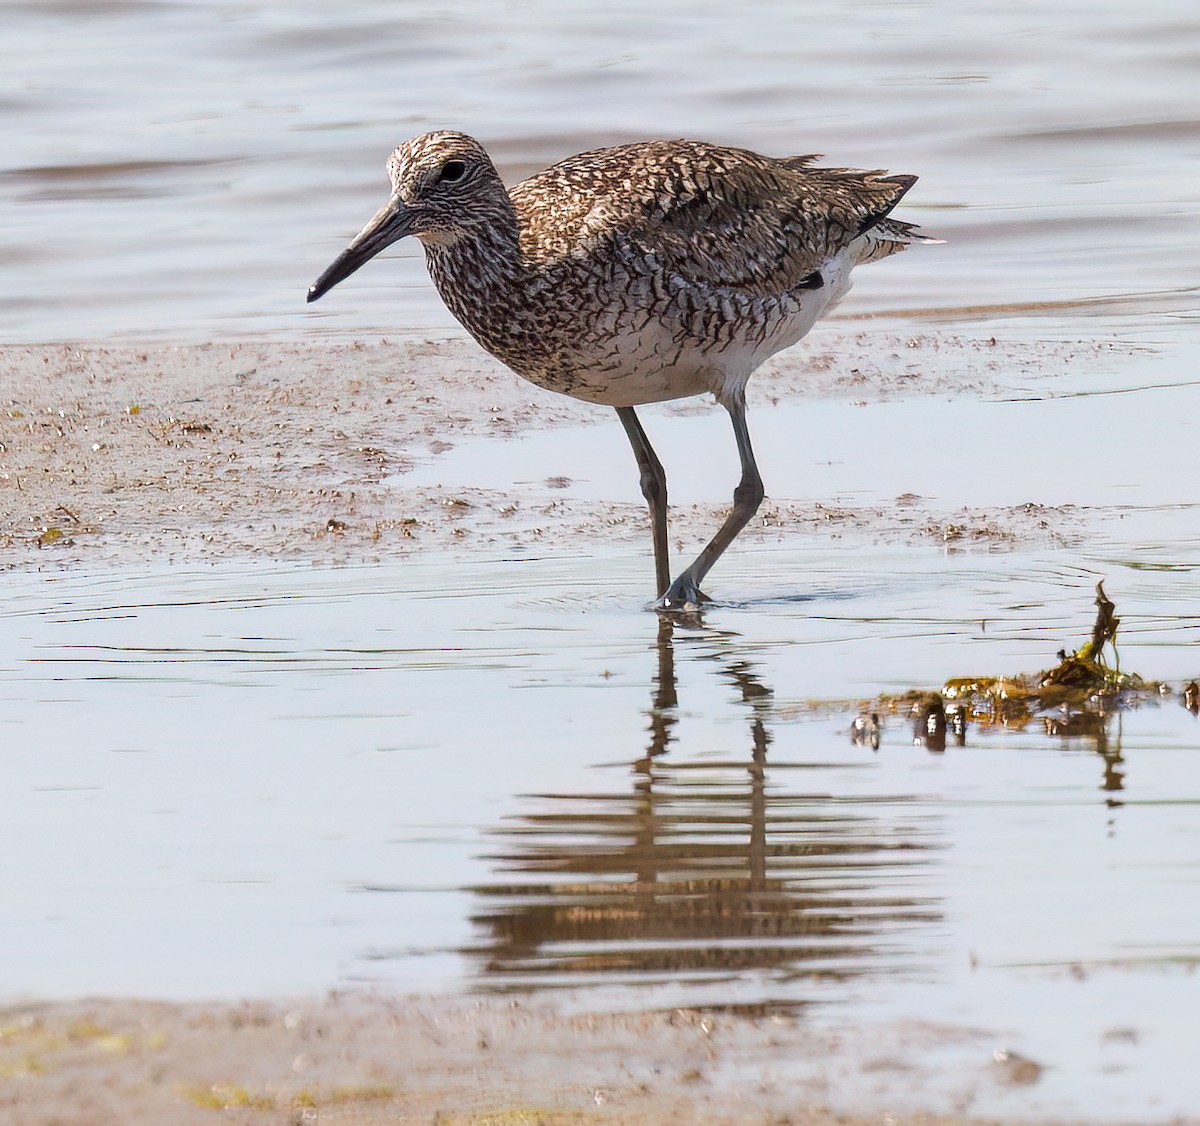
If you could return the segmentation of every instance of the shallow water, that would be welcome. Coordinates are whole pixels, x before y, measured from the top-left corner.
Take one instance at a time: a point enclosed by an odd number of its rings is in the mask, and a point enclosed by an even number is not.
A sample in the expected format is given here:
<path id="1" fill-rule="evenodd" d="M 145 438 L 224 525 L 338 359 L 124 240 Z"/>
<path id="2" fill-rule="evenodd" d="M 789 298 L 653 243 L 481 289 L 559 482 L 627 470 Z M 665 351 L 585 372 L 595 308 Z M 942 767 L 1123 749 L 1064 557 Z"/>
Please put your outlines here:
<path id="1" fill-rule="evenodd" d="M 232 996 L 310 991 L 345 983 L 492 991 L 582 988 L 575 1005 L 803 1007 L 814 1022 L 916 1020 L 995 1030 L 1009 1046 L 1053 1065 L 1022 1108 L 1109 1116 L 1195 1105 L 1190 1050 L 1199 945 L 1192 906 L 1200 889 L 1200 731 L 1176 698 L 1113 718 L 1105 739 L 1051 739 L 1035 730 L 978 734 L 938 755 L 914 744 L 906 721 L 888 720 L 879 752 L 852 745 L 846 732 L 859 698 L 967 674 L 1035 671 L 1089 630 L 1091 590 L 1102 568 L 1123 615 L 1123 667 L 1178 683 L 1197 674 L 1196 544 L 1116 561 L 1056 553 L 964 556 L 902 548 L 826 549 L 740 550 L 723 572 L 740 605 L 712 611 L 704 628 L 663 629 L 641 606 L 642 559 L 587 559 L 478 559 L 331 570 L 278 567 L 11 576 L 0 636 L 6 779 L 0 802 L 0 880 L 6 888 L 4 995 Z"/>
<path id="2" fill-rule="evenodd" d="M 1149 0 L 1141 4 L 840 0 L 786 6 L 666 0 L 650 9 L 622 0 L 593 15 L 545 2 L 398 6 L 378 0 L 333 6 L 309 0 L 79 2 L 40 0 L 5 5 L 5 59 L 0 88 L 7 129 L 0 169 L 0 204 L 13 216 L 0 255 L 0 341 L 16 342 L 118 337 L 206 339 L 248 335 L 400 333 L 450 330 L 452 323 L 427 284 L 418 246 L 411 240 L 307 310 L 304 290 L 385 197 L 384 158 L 405 137 L 432 127 L 459 127 L 484 138 L 511 179 L 593 144 L 689 134 L 781 154 L 821 150 L 834 162 L 915 172 L 922 177 L 903 212 L 949 240 L 859 273 L 847 317 L 889 312 L 959 324 L 1014 324 L 1038 333 L 1170 336 L 1195 325 L 1200 81 L 1200 20 L 1187 0 Z"/>
<path id="3" fill-rule="evenodd" d="M 1193 378 L 1194 349 L 1178 349 L 1122 362 L 1109 388 L 1090 376 L 1090 392 L 1043 396 L 1035 391 L 1005 398 L 923 396 L 885 401 L 826 399 L 786 402 L 751 409 L 749 423 L 757 460 L 771 500 L 816 498 L 827 504 L 894 505 L 898 497 L 918 497 L 944 511 L 1035 504 L 1046 506 L 1113 506 L 1131 515 L 1153 509 L 1171 510 L 1180 524 L 1196 528 L 1196 474 L 1200 467 L 1200 385 Z M 643 503 L 627 440 L 613 417 L 602 415 L 595 427 L 543 430 L 517 438 L 472 440 L 436 457 L 427 454 L 415 470 L 396 475 L 397 486 L 471 488 L 483 482 L 521 502 L 528 497 Z M 666 470 L 672 504 L 728 503 L 740 472 L 728 416 L 716 408 L 679 415 L 669 409 L 639 412 Z M 1118 535 L 1127 542 L 1136 538 L 1124 529 Z"/>

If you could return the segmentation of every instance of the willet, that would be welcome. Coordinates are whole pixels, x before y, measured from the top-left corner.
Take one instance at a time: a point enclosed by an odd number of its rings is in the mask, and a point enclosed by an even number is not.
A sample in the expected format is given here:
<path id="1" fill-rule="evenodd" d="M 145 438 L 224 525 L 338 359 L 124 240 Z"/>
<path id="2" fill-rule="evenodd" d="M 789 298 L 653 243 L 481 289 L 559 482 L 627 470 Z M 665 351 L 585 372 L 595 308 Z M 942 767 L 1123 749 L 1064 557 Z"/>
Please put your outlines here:
<path id="1" fill-rule="evenodd" d="M 687 140 L 641 142 L 584 152 L 507 189 L 485 149 L 473 138 L 454 131 L 434 131 L 401 144 L 387 162 L 393 195 L 307 292 L 313 302 L 393 242 L 412 234 L 422 242 L 432 279 L 448 308 L 480 345 L 533 384 L 587 401 L 615 407 L 631 443 L 651 516 L 658 609 L 689 608 L 708 600 L 699 587 L 714 563 L 755 514 L 764 496 L 745 417 L 745 388 L 752 373 L 766 358 L 798 341 L 847 293 L 851 268 L 929 239 L 889 214 L 917 179 L 913 176 L 819 166 L 815 156 L 771 158 L 750 151 Z M 730 513 L 696 559 L 672 581 L 668 556 L 666 477 L 634 407 L 710 392 L 729 413 L 742 469 Z"/>

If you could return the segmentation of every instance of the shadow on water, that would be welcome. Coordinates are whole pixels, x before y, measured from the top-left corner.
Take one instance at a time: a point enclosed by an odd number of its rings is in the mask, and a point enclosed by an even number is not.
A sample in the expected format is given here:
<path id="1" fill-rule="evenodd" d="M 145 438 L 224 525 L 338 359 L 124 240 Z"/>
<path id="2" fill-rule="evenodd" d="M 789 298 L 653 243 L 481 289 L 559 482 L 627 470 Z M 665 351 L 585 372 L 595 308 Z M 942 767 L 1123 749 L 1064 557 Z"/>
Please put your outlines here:
<path id="1" fill-rule="evenodd" d="M 523 797 L 531 807 L 493 831 L 495 847 L 485 858 L 499 879 L 469 888 L 479 902 L 471 921 L 480 939 L 465 951 L 477 964 L 476 988 L 485 991 L 531 990 L 587 984 L 707 983 L 764 974 L 796 1004 L 805 998 L 804 984 L 835 983 L 861 974 L 913 970 L 916 957 L 898 954 L 896 938 L 941 920 L 935 898 L 896 892 L 911 882 L 900 878 L 928 866 L 939 844 L 936 824 L 905 809 L 906 797 L 846 798 L 796 787 L 804 773 L 828 770 L 828 762 L 771 762 L 773 692 L 729 632 L 661 618 L 655 643 L 657 663 L 647 715 L 646 742 L 628 762 L 627 789 L 600 794 L 543 793 Z M 703 664 L 733 692 L 733 709 L 741 723 L 734 753 L 707 754 L 683 735 L 676 663 L 689 658 Z"/>

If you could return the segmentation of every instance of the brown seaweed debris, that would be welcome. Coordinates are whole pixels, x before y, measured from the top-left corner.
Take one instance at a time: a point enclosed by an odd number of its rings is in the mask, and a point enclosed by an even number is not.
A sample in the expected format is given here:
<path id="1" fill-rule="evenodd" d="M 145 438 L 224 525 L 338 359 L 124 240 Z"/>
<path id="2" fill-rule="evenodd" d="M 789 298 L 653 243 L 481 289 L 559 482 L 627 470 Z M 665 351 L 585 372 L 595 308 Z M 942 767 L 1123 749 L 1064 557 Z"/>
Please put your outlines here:
<path id="1" fill-rule="evenodd" d="M 1173 693 L 1167 686 L 1121 670 L 1116 642 L 1120 620 L 1100 581 L 1096 587 L 1096 615 L 1090 637 L 1073 653 L 1060 650 L 1055 667 L 1034 674 L 1005 677 L 959 677 L 948 679 L 940 691 L 916 690 L 876 701 L 876 711 L 907 716 L 912 725 L 914 743 L 944 751 L 948 729 L 957 744 L 963 746 L 968 722 L 984 727 L 1022 728 L 1039 720 L 1049 736 L 1103 738 L 1107 718 L 1117 711 L 1155 702 Z M 1200 691 L 1193 682 L 1182 691 L 1182 703 L 1191 710 L 1200 711 Z"/>
<path id="2" fill-rule="evenodd" d="M 1159 696 L 1161 686 L 1120 670 L 1116 641 L 1120 619 L 1115 615 L 1116 608 L 1099 581 L 1096 587 L 1096 616 L 1090 638 L 1073 653 L 1058 652 L 1058 665 L 1033 675 L 989 678 L 952 678 L 942 688 L 943 697 L 963 703 L 972 721 L 985 726 L 1023 727 L 1038 716 L 1048 717 L 1047 733 L 1065 735 L 1087 733 L 1097 726 L 1094 721 L 1122 708 L 1133 706 Z M 1112 663 L 1105 655 L 1111 649 Z"/>

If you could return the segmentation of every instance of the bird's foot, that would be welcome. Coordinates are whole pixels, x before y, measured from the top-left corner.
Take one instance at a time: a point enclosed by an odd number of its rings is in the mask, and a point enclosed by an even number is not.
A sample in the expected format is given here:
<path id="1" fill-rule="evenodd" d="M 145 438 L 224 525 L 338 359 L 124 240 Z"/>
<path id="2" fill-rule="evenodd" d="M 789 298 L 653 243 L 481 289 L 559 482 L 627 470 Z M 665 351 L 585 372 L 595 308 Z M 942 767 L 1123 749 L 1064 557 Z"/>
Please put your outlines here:
<path id="1" fill-rule="evenodd" d="M 668 589 L 652 606 L 656 611 L 671 613 L 695 613 L 701 610 L 704 604 L 714 601 L 699 589 L 698 584 L 686 571 L 672 582 Z"/>

